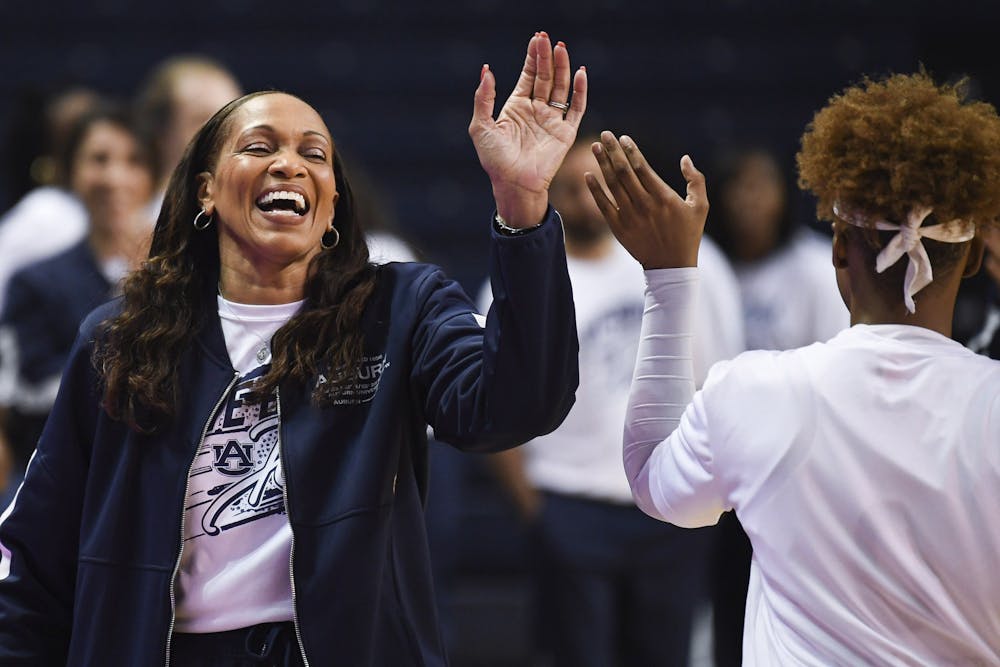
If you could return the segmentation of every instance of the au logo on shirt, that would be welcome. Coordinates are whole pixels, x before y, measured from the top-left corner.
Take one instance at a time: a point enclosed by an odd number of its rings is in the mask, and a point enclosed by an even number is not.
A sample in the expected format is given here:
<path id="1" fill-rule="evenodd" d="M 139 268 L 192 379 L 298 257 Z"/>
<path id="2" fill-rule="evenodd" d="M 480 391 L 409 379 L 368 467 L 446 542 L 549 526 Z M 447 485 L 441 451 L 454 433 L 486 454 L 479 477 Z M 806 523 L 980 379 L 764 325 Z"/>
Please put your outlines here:
<path id="1" fill-rule="evenodd" d="M 230 440 L 224 445 L 213 445 L 214 455 L 213 466 L 219 473 L 230 476 L 242 476 L 253 469 L 252 456 L 253 444 L 241 444 L 235 440 Z"/>

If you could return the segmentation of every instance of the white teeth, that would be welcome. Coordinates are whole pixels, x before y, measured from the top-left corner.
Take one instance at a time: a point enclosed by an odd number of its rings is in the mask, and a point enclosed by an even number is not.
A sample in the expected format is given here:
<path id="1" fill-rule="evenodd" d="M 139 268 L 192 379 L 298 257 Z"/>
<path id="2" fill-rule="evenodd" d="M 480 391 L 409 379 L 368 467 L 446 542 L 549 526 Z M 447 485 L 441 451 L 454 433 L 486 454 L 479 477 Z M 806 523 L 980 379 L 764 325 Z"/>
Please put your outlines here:
<path id="1" fill-rule="evenodd" d="M 278 199 L 290 200 L 295 202 L 298 211 L 304 211 L 306 207 L 305 198 L 299 193 L 287 191 L 272 191 L 264 195 L 257 200 L 257 205 L 267 205 Z"/>

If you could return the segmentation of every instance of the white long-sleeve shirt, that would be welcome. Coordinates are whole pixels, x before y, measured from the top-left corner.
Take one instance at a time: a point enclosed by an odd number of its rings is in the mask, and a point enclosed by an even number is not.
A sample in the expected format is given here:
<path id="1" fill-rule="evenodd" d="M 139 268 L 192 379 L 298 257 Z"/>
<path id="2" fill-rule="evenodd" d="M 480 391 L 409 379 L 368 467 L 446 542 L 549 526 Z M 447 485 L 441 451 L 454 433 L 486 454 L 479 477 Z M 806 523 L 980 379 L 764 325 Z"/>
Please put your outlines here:
<path id="1" fill-rule="evenodd" d="M 533 486 L 547 491 L 619 504 L 630 504 L 633 497 L 621 466 L 621 431 L 637 352 L 639 329 L 642 321 L 644 280 L 642 268 L 620 244 L 614 242 L 609 253 L 597 259 L 569 256 L 566 263 L 573 286 L 579 343 L 580 382 L 574 406 L 560 427 L 551 433 L 537 438 L 524 445 L 525 473 Z M 733 357 L 745 350 L 738 287 L 723 254 L 707 239 L 701 246 L 698 257 L 700 282 L 691 326 L 699 333 L 693 351 L 695 381 L 703 382 L 712 363 Z M 492 296 L 488 281 L 478 297 L 482 312 L 488 311 Z"/>
<path id="2" fill-rule="evenodd" d="M 744 660 L 747 665 L 968 665 L 1000 663 L 1000 365 L 930 330 L 902 325 L 856 325 L 828 341 L 785 352 L 750 352 L 714 367 L 702 390 L 694 395 L 690 372 L 689 311 L 697 269 L 647 271 L 647 302 L 639 354 L 626 422 L 625 465 L 638 505 L 656 517 L 689 527 L 714 523 L 722 511 L 734 508 L 754 547 L 744 638 Z"/>

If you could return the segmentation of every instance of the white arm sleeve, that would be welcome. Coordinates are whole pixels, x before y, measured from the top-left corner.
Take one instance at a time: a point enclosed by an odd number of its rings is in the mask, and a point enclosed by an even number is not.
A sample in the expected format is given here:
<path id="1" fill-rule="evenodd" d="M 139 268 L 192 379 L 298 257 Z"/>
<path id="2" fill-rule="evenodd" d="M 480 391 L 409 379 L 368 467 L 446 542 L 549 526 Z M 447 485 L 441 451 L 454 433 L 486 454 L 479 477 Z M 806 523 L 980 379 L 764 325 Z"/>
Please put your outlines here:
<path id="1" fill-rule="evenodd" d="M 683 526 L 697 526 L 715 523 L 724 509 L 711 472 L 704 412 L 699 401 L 690 406 L 696 393 L 692 357 L 692 333 L 698 286 L 697 268 L 646 270 L 646 298 L 636 367 L 630 392 L 624 435 L 623 462 L 635 502 L 640 509 L 651 516 Z"/>

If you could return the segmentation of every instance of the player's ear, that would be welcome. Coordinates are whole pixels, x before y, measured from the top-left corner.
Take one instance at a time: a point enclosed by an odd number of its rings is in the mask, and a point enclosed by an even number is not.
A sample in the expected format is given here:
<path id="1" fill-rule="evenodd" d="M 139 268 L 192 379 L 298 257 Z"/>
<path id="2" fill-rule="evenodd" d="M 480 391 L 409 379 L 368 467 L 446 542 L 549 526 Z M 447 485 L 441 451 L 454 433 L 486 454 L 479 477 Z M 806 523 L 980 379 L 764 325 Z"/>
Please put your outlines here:
<path id="1" fill-rule="evenodd" d="M 978 233 L 971 241 L 963 272 L 963 278 L 972 277 L 978 273 L 983 263 L 985 248 L 984 240 Z"/>
<path id="2" fill-rule="evenodd" d="M 832 262 L 834 267 L 838 269 L 846 269 L 848 265 L 848 251 L 849 241 L 846 223 L 838 221 L 833 224 L 832 255 Z"/>

